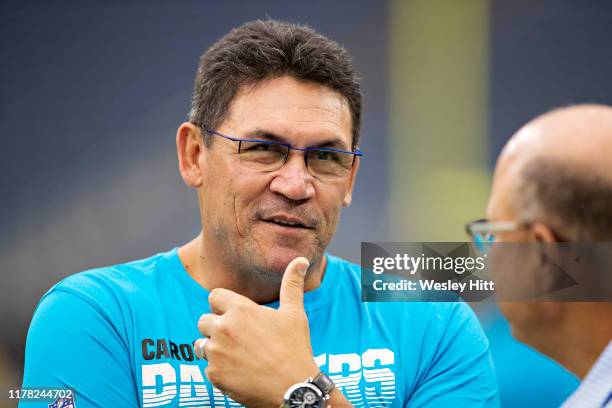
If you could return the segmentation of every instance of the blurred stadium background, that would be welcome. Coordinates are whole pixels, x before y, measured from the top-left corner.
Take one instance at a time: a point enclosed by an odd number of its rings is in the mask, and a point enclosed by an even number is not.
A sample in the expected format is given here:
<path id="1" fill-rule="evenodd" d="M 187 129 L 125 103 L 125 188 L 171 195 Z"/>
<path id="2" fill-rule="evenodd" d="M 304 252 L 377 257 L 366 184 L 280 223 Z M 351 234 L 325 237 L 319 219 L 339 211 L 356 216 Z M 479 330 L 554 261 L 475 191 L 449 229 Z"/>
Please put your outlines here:
<path id="1" fill-rule="evenodd" d="M 20 386 L 25 336 L 37 300 L 55 281 L 80 270 L 145 257 L 188 241 L 199 229 L 195 194 L 182 185 L 175 160 L 174 137 L 177 125 L 186 118 L 196 64 L 201 52 L 228 30 L 248 20 L 267 17 L 305 23 L 345 45 L 363 79 L 365 102 L 362 150 L 366 151 L 352 207 L 345 211 L 330 252 L 358 262 L 361 241 L 464 241 L 463 222 L 483 215 L 494 161 L 506 139 L 528 119 L 553 107 L 579 102 L 612 103 L 612 3 L 604 1 L 537 0 L 491 1 L 364 0 L 291 2 L 262 0 L 248 2 L 191 0 L 182 2 L 4 1 L 0 4 L 0 147 L 0 227 L 0 264 L 2 280 L 0 287 L 0 389 Z M 555 363 L 511 338 L 507 324 L 493 305 L 475 305 L 489 337 L 499 378 L 503 407 L 556 407 L 578 385 L 575 378 Z"/>

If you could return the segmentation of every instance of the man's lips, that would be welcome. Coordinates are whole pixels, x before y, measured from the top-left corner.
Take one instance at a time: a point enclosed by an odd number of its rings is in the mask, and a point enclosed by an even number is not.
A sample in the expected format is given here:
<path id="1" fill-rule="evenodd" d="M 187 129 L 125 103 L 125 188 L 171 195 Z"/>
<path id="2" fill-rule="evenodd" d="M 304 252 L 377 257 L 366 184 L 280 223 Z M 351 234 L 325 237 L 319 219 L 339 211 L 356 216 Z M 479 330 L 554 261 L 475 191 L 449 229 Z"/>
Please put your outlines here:
<path id="1" fill-rule="evenodd" d="M 314 229 L 314 223 L 301 217 L 288 214 L 276 214 L 271 216 L 265 217 L 262 220 L 266 222 L 289 228 Z"/>

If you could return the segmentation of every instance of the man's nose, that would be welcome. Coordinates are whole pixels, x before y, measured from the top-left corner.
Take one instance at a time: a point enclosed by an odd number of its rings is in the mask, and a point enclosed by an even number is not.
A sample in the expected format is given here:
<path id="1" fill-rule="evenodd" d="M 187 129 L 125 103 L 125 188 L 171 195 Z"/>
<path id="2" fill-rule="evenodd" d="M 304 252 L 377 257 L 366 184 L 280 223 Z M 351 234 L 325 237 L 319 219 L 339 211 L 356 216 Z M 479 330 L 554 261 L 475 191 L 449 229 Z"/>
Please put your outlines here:
<path id="1" fill-rule="evenodd" d="M 281 194 L 289 199 L 296 201 L 306 200 L 313 197 L 315 192 L 313 182 L 314 180 L 306 165 L 305 159 L 303 154 L 294 154 L 289 155 L 285 164 L 278 170 L 278 174 L 275 176 L 270 185 L 270 190 L 275 193 Z"/>

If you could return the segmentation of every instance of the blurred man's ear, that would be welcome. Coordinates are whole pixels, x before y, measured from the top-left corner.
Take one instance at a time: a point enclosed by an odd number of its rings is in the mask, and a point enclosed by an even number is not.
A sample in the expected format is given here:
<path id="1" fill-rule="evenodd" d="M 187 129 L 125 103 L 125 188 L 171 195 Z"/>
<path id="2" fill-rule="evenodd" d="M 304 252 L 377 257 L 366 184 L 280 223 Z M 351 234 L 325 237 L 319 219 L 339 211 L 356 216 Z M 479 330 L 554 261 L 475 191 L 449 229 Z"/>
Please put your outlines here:
<path id="1" fill-rule="evenodd" d="M 354 165 L 351 170 L 348 181 L 348 188 L 343 199 L 342 203 L 343 207 L 349 207 L 352 201 L 352 195 L 357 174 L 360 163 L 360 157 L 356 157 Z"/>
<path id="2" fill-rule="evenodd" d="M 178 127 L 176 138 L 176 143 L 179 166 L 179 170 L 182 177 L 187 186 L 194 188 L 200 187 L 203 181 L 202 172 L 200 165 L 200 161 L 204 148 L 202 136 L 198 127 L 191 123 L 185 122 Z"/>
<path id="3" fill-rule="evenodd" d="M 569 277 L 559 266 L 566 257 L 566 247 L 562 245 L 558 245 L 559 239 L 553 230 L 544 223 L 538 222 L 532 225 L 531 232 L 536 243 L 530 245 L 538 245 L 540 264 L 534 277 L 534 281 L 540 293 L 545 294 L 549 294 L 554 292 L 561 288 L 566 287 L 566 281 Z M 545 302 L 541 308 L 542 312 L 546 314 L 546 320 L 551 321 L 557 319 L 562 310 L 560 303 L 554 302 Z"/>
<path id="4" fill-rule="evenodd" d="M 540 222 L 535 222 L 531 227 L 531 232 L 536 242 L 553 243 L 558 241 L 557 237 L 550 227 L 545 224 Z"/>

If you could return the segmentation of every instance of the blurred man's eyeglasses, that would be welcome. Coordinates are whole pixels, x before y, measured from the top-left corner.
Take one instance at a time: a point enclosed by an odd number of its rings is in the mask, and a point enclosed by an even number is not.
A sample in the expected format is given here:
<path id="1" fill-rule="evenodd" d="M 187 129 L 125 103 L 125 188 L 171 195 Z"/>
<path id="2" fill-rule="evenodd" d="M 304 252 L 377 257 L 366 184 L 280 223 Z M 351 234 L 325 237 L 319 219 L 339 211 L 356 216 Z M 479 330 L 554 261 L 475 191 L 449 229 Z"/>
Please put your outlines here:
<path id="1" fill-rule="evenodd" d="M 492 222 L 485 219 L 480 219 L 466 224 L 465 227 L 466 232 L 478 250 L 484 253 L 488 253 L 492 245 L 496 240 L 495 233 L 506 232 L 512 232 L 526 226 L 526 224 L 510 221 L 504 221 Z"/>
<path id="2" fill-rule="evenodd" d="M 493 243 L 497 241 L 495 234 L 502 232 L 513 232 L 523 228 L 529 228 L 533 226 L 534 222 L 524 222 L 504 221 L 492 222 L 486 219 L 479 219 L 465 225 L 465 229 L 470 238 L 475 245 L 477 249 L 484 253 L 489 252 Z M 548 227 L 551 234 L 555 242 L 568 242 L 570 241 L 566 235 L 550 227 Z"/>
<path id="3" fill-rule="evenodd" d="M 317 147 L 298 148 L 285 143 L 265 140 L 237 138 L 225 135 L 203 126 L 204 131 L 212 135 L 224 138 L 234 142 L 238 142 L 238 156 L 241 164 L 248 168 L 264 172 L 271 172 L 279 169 L 286 163 L 291 149 L 304 152 L 306 166 L 314 177 L 323 180 L 333 180 L 346 177 L 350 172 L 358 156 L 363 156 L 362 152 L 357 149 L 353 152 L 333 148 Z"/>

